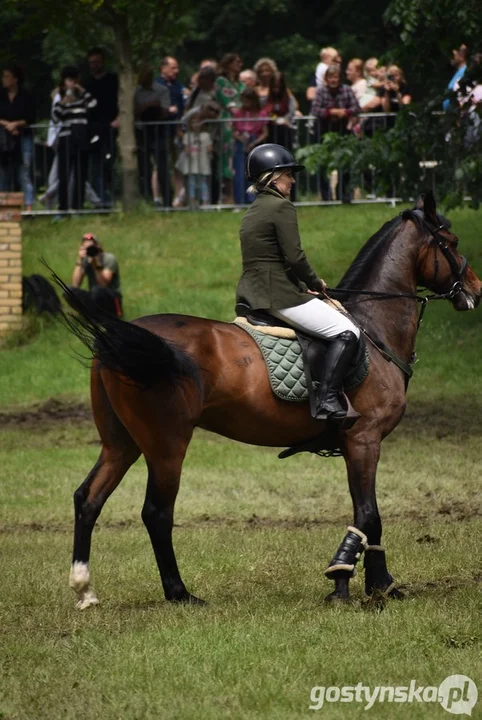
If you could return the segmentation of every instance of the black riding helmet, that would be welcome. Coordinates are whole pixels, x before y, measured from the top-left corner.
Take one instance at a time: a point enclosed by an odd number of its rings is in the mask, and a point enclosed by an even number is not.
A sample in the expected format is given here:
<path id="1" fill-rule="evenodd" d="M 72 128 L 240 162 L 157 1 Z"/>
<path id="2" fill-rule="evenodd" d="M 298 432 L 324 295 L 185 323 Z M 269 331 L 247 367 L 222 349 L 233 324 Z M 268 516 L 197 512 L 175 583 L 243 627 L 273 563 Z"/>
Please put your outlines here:
<path id="1" fill-rule="evenodd" d="M 246 174 L 248 179 L 255 181 L 264 173 L 273 170 L 291 169 L 293 173 L 304 169 L 303 165 L 298 164 L 292 154 L 284 147 L 277 144 L 268 143 L 257 146 L 249 153 L 246 163 Z"/>

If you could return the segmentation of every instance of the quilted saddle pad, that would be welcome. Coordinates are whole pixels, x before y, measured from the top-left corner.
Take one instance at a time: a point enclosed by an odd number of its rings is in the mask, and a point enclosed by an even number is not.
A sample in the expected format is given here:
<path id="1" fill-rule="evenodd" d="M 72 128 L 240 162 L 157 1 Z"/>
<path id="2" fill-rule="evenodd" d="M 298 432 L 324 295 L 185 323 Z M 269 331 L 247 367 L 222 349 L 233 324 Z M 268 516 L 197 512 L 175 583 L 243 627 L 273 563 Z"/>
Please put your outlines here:
<path id="1" fill-rule="evenodd" d="M 278 338 L 255 330 L 250 326 L 236 321 L 233 323 L 249 334 L 256 342 L 265 360 L 272 390 L 281 399 L 293 402 L 303 402 L 308 400 L 308 390 L 301 347 L 297 339 Z M 357 367 L 346 376 L 344 383 L 344 391 L 352 389 L 360 384 L 368 374 L 369 364 L 369 357 L 367 352 Z"/>

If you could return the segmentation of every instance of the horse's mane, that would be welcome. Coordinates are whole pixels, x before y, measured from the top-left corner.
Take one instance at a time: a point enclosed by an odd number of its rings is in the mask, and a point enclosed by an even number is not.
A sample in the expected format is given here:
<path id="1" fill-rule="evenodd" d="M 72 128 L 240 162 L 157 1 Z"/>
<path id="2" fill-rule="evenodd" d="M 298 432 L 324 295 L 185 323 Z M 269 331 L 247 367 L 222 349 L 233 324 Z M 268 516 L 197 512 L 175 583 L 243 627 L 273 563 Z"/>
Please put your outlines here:
<path id="1" fill-rule="evenodd" d="M 364 288 L 367 277 L 372 270 L 375 259 L 379 258 L 381 250 L 398 229 L 403 220 L 403 216 L 400 215 L 385 223 L 366 243 L 361 249 L 353 262 L 345 273 L 337 287 L 338 290 L 349 289 L 360 289 Z"/>
<path id="2" fill-rule="evenodd" d="M 356 257 L 337 286 L 337 290 L 352 289 L 363 289 L 374 264 L 380 257 L 380 253 L 388 244 L 404 221 L 411 220 L 416 224 L 418 230 L 423 233 L 427 233 L 427 227 L 422 210 L 414 209 L 406 210 L 396 217 L 386 223 L 371 237 L 361 249 Z M 441 215 L 437 214 L 433 219 L 447 230 L 450 226 L 450 222 Z"/>

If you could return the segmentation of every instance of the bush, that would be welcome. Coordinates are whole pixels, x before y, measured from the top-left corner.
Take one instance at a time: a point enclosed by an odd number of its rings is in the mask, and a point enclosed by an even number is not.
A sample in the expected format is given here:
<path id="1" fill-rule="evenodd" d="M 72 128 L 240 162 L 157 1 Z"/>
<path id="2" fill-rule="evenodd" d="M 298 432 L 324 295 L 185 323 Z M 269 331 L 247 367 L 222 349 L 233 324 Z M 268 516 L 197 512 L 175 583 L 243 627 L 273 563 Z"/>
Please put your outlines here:
<path id="1" fill-rule="evenodd" d="M 373 169 L 376 194 L 382 196 L 395 192 L 405 200 L 416 197 L 422 187 L 433 187 L 446 209 L 464 205 L 464 199 L 468 196 L 471 207 L 478 208 L 482 198 L 482 108 L 478 107 L 471 113 L 461 114 L 457 109 L 444 114 L 437 112 L 441 106 L 438 100 L 423 107 L 414 105 L 403 108 L 397 116 L 394 127 L 388 130 L 378 130 L 370 137 L 329 133 L 324 136 L 322 143 L 301 148 L 296 152 L 297 159 L 303 162 L 312 174 L 323 168 L 328 172 L 335 170 L 351 170 L 351 184 L 357 184 L 361 174 L 369 169 Z"/>

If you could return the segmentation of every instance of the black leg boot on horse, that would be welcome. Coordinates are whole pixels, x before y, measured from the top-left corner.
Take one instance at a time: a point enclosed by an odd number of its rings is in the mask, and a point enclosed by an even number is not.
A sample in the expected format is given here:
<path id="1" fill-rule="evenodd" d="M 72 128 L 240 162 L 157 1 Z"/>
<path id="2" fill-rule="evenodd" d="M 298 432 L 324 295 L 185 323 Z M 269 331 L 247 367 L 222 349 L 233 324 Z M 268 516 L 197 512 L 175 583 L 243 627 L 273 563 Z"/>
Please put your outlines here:
<path id="1" fill-rule="evenodd" d="M 348 407 L 342 404 L 341 396 L 344 378 L 358 348 L 358 339 L 352 331 L 346 331 L 336 336 L 331 342 L 327 352 L 320 362 L 319 367 L 315 367 L 317 386 L 315 392 L 316 403 L 315 410 L 315 419 L 324 420 L 329 420 L 346 428 L 351 427 L 359 415 L 353 411 L 353 417 L 347 417 Z"/>

